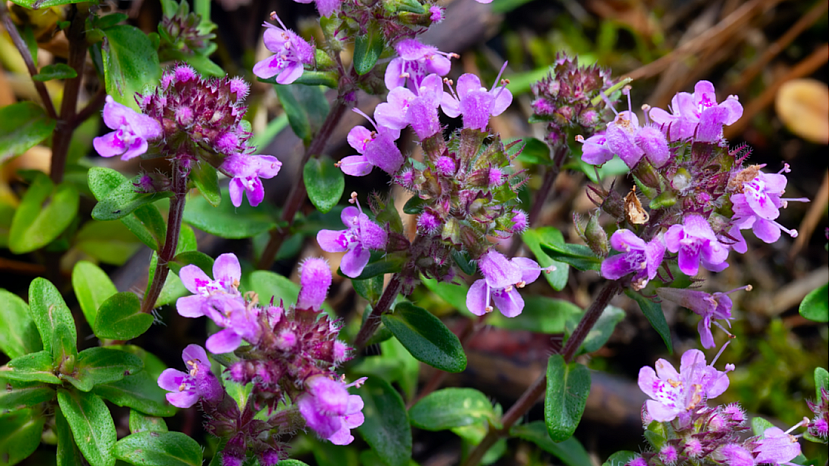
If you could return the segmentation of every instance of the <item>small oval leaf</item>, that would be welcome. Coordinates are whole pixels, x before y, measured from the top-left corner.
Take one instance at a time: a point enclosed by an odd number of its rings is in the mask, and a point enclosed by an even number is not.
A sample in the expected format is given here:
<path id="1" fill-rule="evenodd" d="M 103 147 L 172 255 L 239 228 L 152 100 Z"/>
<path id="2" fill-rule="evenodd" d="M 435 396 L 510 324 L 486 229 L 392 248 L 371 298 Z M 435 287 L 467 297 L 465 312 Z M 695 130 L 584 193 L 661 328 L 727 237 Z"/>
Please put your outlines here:
<path id="1" fill-rule="evenodd" d="M 202 449 L 198 442 L 182 432 L 140 432 L 124 437 L 116 443 L 114 453 L 116 458 L 138 466 L 200 466 L 202 462 Z"/>
<path id="2" fill-rule="evenodd" d="M 112 466 L 116 463 L 112 452 L 116 442 L 116 430 L 109 409 L 101 398 L 96 395 L 72 390 L 58 389 L 58 402 L 72 432 L 78 447 L 85 458 L 93 466 Z"/>
<path id="3" fill-rule="evenodd" d="M 100 338 L 127 340 L 137 337 L 147 331 L 154 321 L 153 315 L 141 313 L 141 304 L 139 298 L 131 292 L 124 292 L 113 295 L 99 307 L 94 327 L 94 334 Z"/>
<path id="4" fill-rule="evenodd" d="M 497 426 L 500 422 L 490 401 L 482 392 L 469 388 L 447 388 L 433 392 L 416 403 L 409 411 L 410 423 L 419 428 L 432 431 L 444 430 L 452 428 L 472 425 L 488 419 Z"/>
<path id="5" fill-rule="evenodd" d="M 411 457 L 412 445 L 412 436 L 404 404 L 400 395 L 384 380 L 370 376 L 366 384 L 360 389 L 359 393 L 364 402 L 363 413 L 365 417 L 364 423 L 358 428 L 359 432 L 380 458 L 390 466 L 405 466 Z"/>
<path id="6" fill-rule="evenodd" d="M 591 387 L 591 380 L 589 371 L 585 366 L 575 363 L 567 364 L 561 354 L 555 354 L 549 358 L 547 372 L 547 386 L 545 398 L 545 421 L 550 438 L 554 441 L 559 442 L 565 441 L 572 436 L 581 419 Z"/>
<path id="7" fill-rule="evenodd" d="M 343 172 L 334 165 L 334 161 L 330 158 L 324 156 L 318 159 L 311 158 L 304 167 L 303 172 L 303 179 L 310 199 L 319 212 L 325 213 L 329 212 L 339 201 L 345 188 L 345 181 Z"/>
<path id="8" fill-rule="evenodd" d="M 457 336 L 450 331 L 439 319 L 427 311 L 410 303 L 402 303 L 396 306 L 394 313 L 382 315 L 382 322 L 415 358 L 433 367 L 449 372 L 461 372 L 466 368 L 467 360 L 462 346 Z"/>

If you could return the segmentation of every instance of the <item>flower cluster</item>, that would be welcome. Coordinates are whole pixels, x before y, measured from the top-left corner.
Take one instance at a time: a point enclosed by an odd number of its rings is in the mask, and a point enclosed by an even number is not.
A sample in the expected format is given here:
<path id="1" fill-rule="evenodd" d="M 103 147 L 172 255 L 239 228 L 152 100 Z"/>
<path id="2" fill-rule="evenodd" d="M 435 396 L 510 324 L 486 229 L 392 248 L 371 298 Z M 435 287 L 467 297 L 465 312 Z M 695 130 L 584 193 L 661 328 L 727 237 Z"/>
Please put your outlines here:
<path id="1" fill-rule="evenodd" d="M 190 372 L 165 371 L 159 379 L 159 385 L 170 392 L 168 398 L 175 406 L 188 407 L 198 402 L 206 414 L 208 431 L 230 439 L 223 453 L 223 464 L 241 464 L 248 452 L 253 452 L 263 464 L 274 464 L 285 455 L 285 446 L 279 440 L 279 435 L 293 433 L 299 428 L 308 427 L 335 444 L 346 444 L 354 440 L 349 431 L 363 423 L 362 401 L 358 395 L 349 395 L 347 388 L 361 383 L 346 384 L 335 371 L 341 363 L 350 359 L 351 348 L 337 339 L 341 322 L 331 319 L 321 310 L 332 279 L 328 264 L 323 259 L 309 258 L 301 265 L 301 288 L 295 305 L 278 304 L 260 305 L 256 293 L 242 294 L 239 290 L 241 270 L 238 260 L 233 254 L 223 254 L 214 262 L 213 279 L 193 264 L 180 270 L 181 281 L 193 295 L 177 300 L 177 311 L 184 317 L 208 316 L 222 329 L 207 340 L 206 347 L 213 354 L 236 353 L 228 359 L 235 361 L 226 368 L 228 380 L 245 385 L 252 382 L 253 390 L 246 406 L 238 407 L 229 398 L 210 371 L 210 364 L 203 349 L 192 344 L 182 353 Z M 249 422 L 241 420 L 268 407 L 269 417 L 266 421 Z"/>
<path id="2" fill-rule="evenodd" d="M 745 412 L 736 404 L 709 407 L 706 402 L 724 393 L 729 384 L 727 373 L 735 367 L 728 364 L 725 371 L 714 369 L 714 363 L 707 365 L 704 354 L 698 350 L 689 350 L 683 354 L 679 373 L 669 362 L 659 359 L 654 368 L 644 366 L 640 371 L 638 383 L 642 391 L 651 398 L 643 406 L 642 414 L 644 427 L 658 434 L 647 436 L 652 448 L 628 462 L 626 466 L 669 465 L 716 465 L 751 466 L 758 464 L 789 464 L 801 451 L 797 438 L 776 427 L 766 428 L 762 435 L 746 438 L 742 433 L 748 430 Z"/>
<path id="3" fill-rule="evenodd" d="M 644 106 L 643 125 L 631 106 L 629 88 L 622 89 L 628 98 L 628 111 L 619 112 L 604 130 L 587 138 L 577 137 L 582 144 L 582 161 L 599 166 L 617 155 L 627 164 L 648 202 L 644 204 L 634 191 L 624 197 L 600 188 L 591 188 L 598 197 L 596 204 L 625 227 L 613 233 L 610 240 L 612 250 L 621 252 L 605 259 L 600 270 L 604 278 L 615 280 L 630 276 L 632 289 L 641 290 L 657 277 L 663 283 L 673 281 L 668 263 L 674 263 L 681 273 L 694 278 L 703 269 L 718 273 L 727 267 L 730 250 L 743 254 L 747 249 L 741 230 L 751 229 L 762 240 L 769 243 L 778 240 L 782 230 L 795 237 L 797 233 L 782 226 L 776 220 L 789 201 L 805 200 L 783 198 L 789 167 L 773 174 L 763 172 L 760 165 L 743 165 L 749 153 L 744 146 L 730 151 L 723 137 L 723 127 L 736 121 L 742 116 L 742 108 L 736 97 L 730 96 L 718 104 L 713 85 L 707 81 L 699 81 L 693 94 L 680 93 L 672 100 L 671 112 Z M 691 309 L 704 317 L 699 328 L 704 347 L 711 348 L 714 344 L 710 329 L 712 319 L 730 319 L 732 303 L 722 292 L 711 295 L 695 291 L 682 296 L 675 291 L 659 288 L 657 294 Z M 590 244 L 595 251 L 608 250 L 604 244 Z M 661 266 L 666 270 L 666 277 L 659 274 Z"/>

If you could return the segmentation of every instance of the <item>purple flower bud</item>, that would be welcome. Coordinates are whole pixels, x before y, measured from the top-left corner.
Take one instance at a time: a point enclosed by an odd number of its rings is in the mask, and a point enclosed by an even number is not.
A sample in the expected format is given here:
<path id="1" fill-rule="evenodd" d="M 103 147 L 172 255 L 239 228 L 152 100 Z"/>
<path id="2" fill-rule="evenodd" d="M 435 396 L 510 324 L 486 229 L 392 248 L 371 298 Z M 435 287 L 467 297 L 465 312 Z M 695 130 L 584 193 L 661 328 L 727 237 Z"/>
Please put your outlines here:
<path id="1" fill-rule="evenodd" d="M 162 129 L 158 121 L 146 115 L 141 114 L 115 101 L 111 96 L 107 96 L 103 112 L 104 123 L 114 131 L 103 136 L 94 138 L 93 145 L 96 151 L 103 157 L 111 157 L 119 154 L 122 160 L 128 160 L 139 156 L 145 153 L 149 146 L 148 141 L 162 137 Z"/>
<path id="2" fill-rule="evenodd" d="M 301 285 L 296 308 L 320 310 L 323 303 L 326 299 L 329 287 L 332 281 L 332 275 L 328 264 L 323 258 L 308 258 L 302 264 L 300 270 L 300 279 Z"/>
<path id="3" fill-rule="evenodd" d="M 662 462 L 668 466 L 674 465 L 678 458 L 678 454 L 676 448 L 669 444 L 665 444 L 660 448 L 659 456 Z"/>
<path id="4" fill-rule="evenodd" d="M 270 57 L 257 63 L 253 68 L 253 73 L 260 78 L 267 79 L 276 76 L 277 84 L 290 84 L 297 80 L 302 74 L 304 65 L 309 65 L 313 63 L 314 53 L 312 46 L 294 32 L 286 28 L 275 14 L 272 18 L 279 22 L 282 29 L 266 22 L 262 25 L 267 28 L 264 33 L 264 42 L 267 49 L 275 54 Z"/>
<path id="5" fill-rule="evenodd" d="M 244 79 L 239 77 L 235 77 L 230 80 L 230 91 L 236 95 L 237 101 L 241 101 L 246 98 L 250 90 L 250 86 Z"/>
<path id="6" fill-rule="evenodd" d="M 746 415 L 743 409 L 737 403 L 733 403 L 728 405 L 723 408 L 723 413 L 728 416 L 732 422 L 737 425 L 743 425 L 746 421 Z"/>
<path id="7" fill-rule="evenodd" d="M 438 158 L 435 164 L 437 171 L 444 176 L 451 177 L 455 175 L 456 171 L 456 166 L 455 161 L 450 157 L 446 156 L 442 156 Z"/>
<path id="8" fill-rule="evenodd" d="M 284 351 L 288 351 L 296 346 L 298 341 L 297 336 L 295 333 L 288 329 L 283 329 L 276 337 L 276 345 L 280 350 Z"/>
<path id="9" fill-rule="evenodd" d="M 279 462 L 281 458 L 278 451 L 274 449 L 269 449 L 259 455 L 259 461 L 261 466 L 276 466 Z"/>
<path id="10" fill-rule="evenodd" d="M 604 278 L 611 280 L 615 280 L 634 272 L 632 282 L 635 289 L 639 290 L 646 286 L 648 282 L 656 276 L 657 270 L 662 262 L 665 249 L 662 237 L 658 236 L 647 243 L 629 230 L 623 229 L 615 231 L 612 236 L 610 242 L 613 249 L 623 253 L 611 256 L 604 260 L 601 266 L 601 273 Z"/>
<path id="11" fill-rule="evenodd" d="M 703 447 L 699 439 L 691 438 L 685 441 L 685 445 L 683 449 L 683 453 L 691 458 L 699 458 L 703 453 Z"/>
<path id="12" fill-rule="evenodd" d="M 496 187 L 501 186 L 504 182 L 504 175 L 499 168 L 492 167 L 488 172 L 488 185 L 491 187 Z"/>
<path id="13" fill-rule="evenodd" d="M 186 127 L 191 126 L 194 120 L 194 115 L 192 109 L 183 106 L 176 109 L 175 114 L 176 122 L 180 125 Z"/>
<path id="14" fill-rule="evenodd" d="M 527 214 L 523 211 L 519 209 L 513 209 L 512 212 L 513 216 L 511 219 L 514 225 L 510 228 L 512 233 L 520 233 L 526 230 L 528 226 L 528 218 Z"/>
<path id="15" fill-rule="evenodd" d="M 442 225 L 441 219 L 431 212 L 429 211 L 424 211 L 418 218 L 417 224 L 419 229 L 424 232 L 431 235 L 437 232 Z"/>
<path id="16" fill-rule="evenodd" d="M 347 345 L 339 340 L 335 340 L 333 349 L 334 361 L 336 363 L 341 363 L 346 361 L 350 359 L 349 352 L 353 349 Z"/>
<path id="17" fill-rule="evenodd" d="M 178 65 L 173 71 L 176 81 L 181 82 L 186 82 L 191 80 L 198 79 L 197 73 L 188 65 Z"/>
<path id="18" fill-rule="evenodd" d="M 340 9 L 340 6 L 343 0 L 294 0 L 295 2 L 300 3 L 308 4 L 314 1 L 316 5 L 318 11 L 321 16 L 326 17 L 330 16 Z"/>
<path id="19" fill-rule="evenodd" d="M 429 8 L 430 16 L 430 20 L 434 23 L 439 23 L 443 21 L 444 17 L 444 8 L 434 5 Z"/>
<path id="20" fill-rule="evenodd" d="M 167 399 L 172 405 L 181 408 L 188 408 L 201 399 L 211 403 L 216 403 L 222 400 L 223 389 L 220 383 L 210 370 L 210 363 L 204 349 L 197 345 L 188 345 L 182 353 L 182 357 L 188 369 L 187 373 L 172 369 L 167 369 L 163 371 L 158 380 L 158 384 L 162 389 L 172 392 L 165 395 Z"/>
<path id="21" fill-rule="evenodd" d="M 638 456 L 627 463 L 626 466 L 648 466 L 648 465 L 647 461 L 643 458 L 644 457 Z"/>

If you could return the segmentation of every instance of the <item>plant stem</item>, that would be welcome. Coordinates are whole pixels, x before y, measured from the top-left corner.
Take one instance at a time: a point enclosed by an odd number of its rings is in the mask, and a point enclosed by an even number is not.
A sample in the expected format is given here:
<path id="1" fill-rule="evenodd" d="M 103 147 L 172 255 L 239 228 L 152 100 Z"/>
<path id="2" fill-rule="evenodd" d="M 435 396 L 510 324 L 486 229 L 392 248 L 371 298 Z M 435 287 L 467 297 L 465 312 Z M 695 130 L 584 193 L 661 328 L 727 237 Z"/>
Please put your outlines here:
<path id="1" fill-rule="evenodd" d="M 549 166 L 545 172 L 542 183 L 539 190 L 535 194 L 530 211 L 528 215 L 528 227 L 534 227 L 538 220 L 545 202 L 560 172 L 566 158 L 568 151 L 567 146 L 563 146 L 554 148 L 553 165 Z M 514 236 L 507 255 L 511 257 L 516 255 L 523 243 L 520 238 Z"/>
<path id="2" fill-rule="evenodd" d="M 107 95 L 105 87 L 101 86 L 96 93 L 83 109 L 76 113 L 69 123 L 69 127 L 74 130 L 94 114 L 99 111 L 104 104 Z"/>
<path id="3" fill-rule="evenodd" d="M 399 273 L 395 273 L 392 277 L 389 283 L 375 306 L 374 306 L 370 315 L 364 322 L 354 342 L 355 348 L 360 351 L 376 331 L 381 322 L 380 316 L 390 309 L 392 304 L 400 291 L 402 286 Z"/>
<path id="4" fill-rule="evenodd" d="M 0 14 L 4 26 L 21 56 L 31 76 L 35 76 L 38 72 L 36 65 L 30 52 L 25 42 L 20 35 L 17 28 L 10 18 L 5 2 L 0 2 Z M 58 117 L 53 103 L 45 86 L 44 82 L 33 80 L 36 89 L 41 99 L 47 113 L 50 118 L 57 120 Z"/>
<path id="5" fill-rule="evenodd" d="M 508 435 L 511 427 L 535 404 L 546 388 L 546 374 L 543 373 L 520 397 L 502 417 L 502 429 L 495 429 L 491 425 L 485 438 L 479 443 L 462 464 L 462 466 L 474 466 L 478 464 L 486 453 L 500 437 Z M 588 309 L 571 335 L 561 353 L 566 363 L 570 363 L 592 328 L 614 296 L 618 294 L 623 288 L 622 283 L 618 281 L 609 281 L 604 286 L 597 297 Z"/>
<path id="6" fill-rule="evenodd" d="M 148 287 L 143 300 L 141 309 L 142 313 L 149 313 L 153 309 L 166 281 L 169 271 L 168 263 L 174 258 L 178 244 L 186 199 L 189 168 L 182 166 L 181 161 L 177 159 L 173 163 L 173 175 L 172 186 L 174 194 L 170 202 L 165 243 L 158 255 L 152 283 Z"/>
<path id="7" fill-rule="evenodd" d="M 299 166 L 296 181 L 283 208 L 280 221 L 288 224 L 284 226 L 276 228 L 270 231 L 270 238 L 257 265 L 257 269 L 269 269 L 272 265 L 280 248 L 289 232 L 296 215 L 306 198 L 306 190 L 303 178 L 303 168 L 310 158 L 319 156 L 323 151 L 334 130 L 344 114 L 347 107 L 346 101 L 342 93 L 335 100 L 319 131 L 312 140 L 306 150 Z"/>

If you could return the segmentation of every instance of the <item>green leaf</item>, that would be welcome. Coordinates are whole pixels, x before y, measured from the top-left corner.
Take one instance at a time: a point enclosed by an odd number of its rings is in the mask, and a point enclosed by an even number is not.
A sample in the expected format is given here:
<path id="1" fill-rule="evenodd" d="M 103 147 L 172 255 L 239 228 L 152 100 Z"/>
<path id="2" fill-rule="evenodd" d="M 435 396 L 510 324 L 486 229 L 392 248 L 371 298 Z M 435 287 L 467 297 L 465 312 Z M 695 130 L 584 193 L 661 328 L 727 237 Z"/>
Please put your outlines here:
<path id="1" fill-rule="evenodd" d="M 42 67 L 38 74 L 34 75 L 31 79 L 42 82 L 53 80 L 71 79 L 77 77 L 77 73 L 76 70 L 64 63 L 57 63 Z"/>
<path id="2" fill-rule="evenodd" d="M 356 292 L 371 303 L 376 303 L 383 291 L 383 276 L 377 276 L 372 278 L 364 280 L 360 280 L 352 279 L 352 284 Z"/>
<path id="3" fill-rule="evenodd" d="M 11 360 L 7 364 L 7 368 L 0 371 L 0 377 L 12 380 L 24 382 L 43 382 L 51 384 L 60 384 L 61 380 L 54 374 L 52 353 L 48 351 L 40 351 L 40 352 L 28 354 Z"/>
<path id="4" fill-rule="evenodd" d="M 104 78 L 107 94 L 111 96 L 118 102 L 137 110 L 137 105 L 134 97 L 136 92 L 142 92 L 145 85 L 155 86 L 161 77 L 161 69 L 156 51 L 147 35 L 138 28 L 128 25 L 117 25 L 103 31 L 106 39 L 103 48 Z"/>
<path id="5" fill-rule="evenodd" d="M 30 9 L 38 9 L 47 8 L 55 6 L 65 5 L 77 3 L 81 3 L 86 0 L 12 0 L 15 4 L 26 7 Z"/>
<path id="6" fill-rule="evenodd" d="M 153 315 L 142 313 L 140 300 L 133 292 L 123 292 L 114 295 L 109 298 L 100 306 L 94 327 L 95 335 L 100 338 L 123 340 L 129 340 L 135 338 L 148 330 L 154 321 Z"/>
<path id="7" fill-rule="evenodd" d="M 489 399 L 480 391 L 469 388 L 447 388 L 431 393 L 423 398 L 410 408 L 409 413 L 410 423 L 414 426 L 425 430 L 436 431 L 476 424 L 489 420 L 492 424 L 497 426 L 501 423 Z"/>
<path id="8" fill-rule="evenodd" d="M 591 353 L 598 350 L 605 344 L 612 334 L 617 324 L 625 318 L 625 311 L 617 307 L 609 305 L 605 308 L 597 321 L 591 329 L 580 347 L 579 353 Z M 579 319 L 571 319 L 566 321 L 566 330 L 569 335 L 573 332 L 579 323 Z"/>
<path id="9" fill-rule="evenodd" d="M 595 271 L 599 271 L 602 260 L 593 253 L 589 247 L 582 245 L 564 243 L 554 243 L 544 242 L 540 245 L 543 252 L 552 259 L 557 261 L 564 262 L 577 269 L 583 271 L 591 270 Z"/>
<path id="10" fill-rule="evenodd" d="M 55 186 L 47 175 L 39 173 L 24 195 L 14 215 L 9 234 L 9 249 L 16 254 L 21 254 L 34 251 L 43 247 L 55 240 L 70 224 L 76 216 L 79 204 L 80 196 L 75 188 L 65 183 Z"/>
<path id="11" fill-rule="evenodd" d="M 202 462 L 202 449 L 198 442 L 182 432 L 142 432 L 132 434 L 116 442 L 114 453 L 117 458 L 134 465 L 145 466 L 200 466 Z"/>
<path id="12" fill-rule="evenodd" d="M 525 301 L 525 306 L 521 314 L 513 318 L 508 318 L 497 312 L 490 313 L 486 320 L 487 324 L 510 330 L 523 330 L 542 333 L 553 334 L 564 333 L 566 329 L 566 323 L 579 318 L 582 314 L 582 309 L 569 301 L 541 296 L 526 296 Z"/>
<path id="13" fill-rule="evenodd" d="M 217 170 L 211 165 L 205 162 L 195 163 L 195 166 L 191 172 L 191 178 L 202 195 L 213 207 L 217 207 L 220 203 L 222 198 L 218 182 L 218 177 Z"/>
<path id="14" fill-rule="evenodd" d="M 830 317 L 830 305 L 828 301 L 829 292 L 828 291 L 828 283 L 814 290 L 807 295 L 801 303 L 799 307 L 799 312 L 804 318 L 818 322 L 827 322 Z"/>
<path id="15" fill-rule="evenodd" d="M 188 198 L 185 208 L 184 221 L 193 226 L 208 233 L 227 239 L 238 239 L 249 238 L 276 228 L 275 215 L 264 210 L 262 204 L 256 209 L 245 203 L 236 209 L 230 202 L 225 202 L 214 208 L 203 196 L 193 196 Z M 227 189 L 222 189 L 222 197 L 228 196 Z"/>
<path id="16" fill-rule="evenodd" d="M 40 334 L 43 345 L 45 351 L 51 354 L 54 330 L 59 324 L 64 325 L 76 336 L 76 331 L 73 318 L 60 293 L 52 283 L 45 279 L 39 277 L 32 281 L 29 288 L 29 299 L 31 315 Z"/>
<path id="17" fill-rule="evenodd" d="M 407 302 L 396 305 L 394 313 L 381 315 L 382 322 L 415 358 L 433 367 L 449 372 L 461 372 L 466 368 L 467 360 L 462 346 L 457 336 L 450 331 L 438 318 L 424 309 Z"/>
<path id="18" fill-rule="evenodd" d="M 543 165 L 548 166 L 553 164 L 549 146 L 545 143 L 535 138 L 527 137 L 504 141 L 505 146 L 516 140 L 522 141 L 516 145 L 521 147 L 521 151 L 515 160 L 522 162 L 525 165 Z"/>
<path id="19" fill-rule="evenodd" d="M 593 464 L 585 449 L 575 437 L 571 437 L 559 443 L 553 441 L 549 436 L 544 422 L 540 421 L 536 421 L 524 425 L 516 426 L 511 429 L 511 436 L 515 436 L 531 442 L 535 444 L 545 451 L 555 456 L 568 466 L 587 466 Z"/>
<path id="20" fill-rule="evenodd" d="M 168 430 L 166 423 L 163 418 L 158 417 L 148 416 L 138 411 L 131 409 L 129 417 L 129 428 L 131 433 L 134 434 L 141 432 L 167 432 Z"/>
<path id="21" fill-rule="evenodd" d="M 76 356 L 78 354 L 76 346 L 76 337 L 75 332 L 63 324 L 59 324 L 55 328 L 53 335 L 52 352 L 52 366 L 60 378 L 64 378 L 65 374 L 69 374 L 75 371 Z"/>
<path id="22" fill-rule="evenodd" d="M 30 456 L 37 448 L 40 443 L 45 420 L 36 409 L 25 409 L 0 415 L 0 465 L 4 466 L 16 464 Z"/>
<path id="23" fill-rule="evenodd" d="M 366 33 L 358 34 L 355 40 L 353 62 L 355 70 L 360 75 L 366 74 L 373 69 L 384 48 L 385 43 L 382 31 L 373 21 L 367 29 Z"/>
<path id="24" fill-rule="evenodd" d="M 69 425 L 59 406 L 55 406 L 55 432 L 57 439 L 57 452 L 56 456 L 57 462 L 57 466 L 83 466 L 85 463 L 72 435 Z"/>
<path id="25" fill-rule="evenodd" d="M 124 223 L 107 221 L 103 222 L 93 220 L 85 222 L 72 241 L 74 247 L 101 262 L 114 265 L 122 265 L 141 248 L 142 242 Z M 156 243 L 151 240 L 152 245 Z"/>
<path id="26" fill-rule="evenodd" d="M 211 271 L 214 263 L 214 259 L 207 255 L 198 251 L 186 251 L 176 255 L 173 260 L 169 264 L 170 269 L 175 273 L 178 274 L 182 267 L 189 265 L 195 265 L 204 271 Z"/>
<path id="27" fill-rule="evenodd" d="M 329 111 L 329 105 L 322 88 L 318 86 L 300 85 L 295 83 L 290 85 L 274 85 L 281 104 L 288 117 L 290 126 L 297 136 L 307 143 L 320 129 Z"/>
<path id="28" fill-rule="evenodd" d="M 153 416 L 168 417 L 175 414 L 176 408 L 169 404 L 165 396 L 167 392 L 160 388 L 157 383 L 158 374 L 151 376 L 146 369 L 115 382 L 94 386 L 92 392 L 119 406 L 128 407 Z"/>
<path id="29" fill-rule="evenodd" d="M 91 328 L 95 329 L 95 322 L 99 307 L 110 297 L 117 293 L 117 289 L 104 271 L 94 264 L 86 261 L 79 261 L 72 270 L 72 285 L 77 299 L 87 321 Z"/>
<path id="30" fill-rule="evenodd" d="M 245 289 L 256 292 L 259 297 L 259 301 L 263 303 L 267 303 L 273 298 L 276 304 L 281 299 L 286 303 L 296 303 L 299 295 L 300 286 L 285 277 L 270 271 L 255 271 L 249 275 L 245 281 Z M 333 315 L 333 310 L 327 303 L 323 303 L 322 309 L 330 315 Z"/>
<path id="31" fill-rule="evenodd" d="M 644 315 L 652 326 L 658 333 L 663 340 L 670 354 L 674 353 L 673 352 L 671 337 L 671 333 L 660 304 L 654 302 L 638 293 L 631 290 L 626 290 L 625 293 L 628 297 L 636 301 Z"/>
<path id="32" fill-rule="evenodd" d="M 823 388 L 826 390 L 830 390 L 830 375 L 826 369 L 820 367 L 816 367 L 814 371 L 814 380 L 816 391 L 816 400 L 822 400 L 821 389 Z"/>
<path id="33" fill-rule="evenodd" d="M 417 196 L 412 196 L 404 205 L 403 209 L 404 213 L 411 215 L 417 215 L 423 212 L 426 201 Z"/>
<path id="34" fill-rule="evenodd" d="M 91 393 L 80 392 L 72 390 L 58 389 L 58 402 L 72 432 L 78 447 L 91 466 L 113 466 L 116 458 L 112 455 L 116 440 L 116 432 L 114 423 L 109 410 L 101 398 Z"/>
<path id="35" fill-rule="evenodd" d="M 131 179 L 125 179 L 116 187 L 108 191 L 106 195 L 102 197 L 93 209 L 91 216 L 96 220 L 103 221 L 120 219 L 125 217 L 132 213 L 138 208 L 164 198 L 172 196 L 171 192 L 144 193 L 136 192 L 136 184 L 141 176 L 138 175 Z M 91 180 L 94 172 L 91 168 L 89 175 Z M 90 181 L 90 188 L 92 188 L 92 181 Z"/>
<path id="36" fill-rule="evenodd" d="M 0 108 L 0 119 L 3 123 L 0 127 L 0 164 L 12 156 L 21 154 L 50 136 L 55 128 L 56 122 L 47 116 L 43 108 L 31 102 L 21 102 Z"/>
<path id="37" fill-rule="evenodd" d="M 124 351 L 103 347 L 95 347 L 83 351 L 79 353 L 75 364 L 76 372 L 69 376 L 63 377 L 81 391 L 88 392 L 96 385 L 117 381 L 142 369 L 144 363 L 137 357 Z"/>
<path id="38" fill-rule="evenodd" d="M 8 410 L 14 411 L 36 405 L 37 404 L 49 401 L 55 397 L 55 388 L 35 382 L 25 382 L 15 381 L 1 377 L 4 372 L 0 372 L 0 412 Z"/>
<path id="39" fill-rule="evenodd" d="M 549 273 L 542 273 L 543 276 L 554 290 L 561 291 L 567 284 L 569 272 L 569 265 L 563 262 L 553 260 L 541 247 L 541 243 L 564 243 L 564 238 L 562 234 L 558 229 L 551 227 L 540 227 L 542 228 L 530 229 L 522 233 L 522 239 L 536 258 L 537 261 L 541 267 L 546 268 L 552 266 L 555 268 Z"/>
<path id="40" fill-rule="evenodd" d="M 404 404 L 400 395 L 385 381 L 371 376 L 360 390 L 360 395 L 364 402 L 363 413 L 365 417 L 364 423 L 358 427 L 358 431 L 378 456 L 389 466 L 405 466 L 411 457 L 412 447 L 412 436 Z"/>
<path id="41" fill-rule="evenodd" d="M 549 436 L 554 441 L 560 442 L 566 440 L 572 436 L 581 418 L 590 391 L 591 383 L 590 373 L 586 367 L 580 364 L 574 363 L 567 364 L 562 356 L 558 354 L 554 354 L 549 358 L 547 372 L 547 385 L 545 399 L 545 422 Z"/>
<path id="42" fill-rule="evenodd" d="M 0 350 L 13 359 L 24 355 L 42 350 L 43 346 L 37 328 L 30 315 L 29 306 L 19 296 L 0 288 L 0 322 L 4 323 L 0 327 Z"/>
<path id="43" fill-rule="evenodd" d="M 608 459 L 601 466 L 618 466 L 628 464 L 632 460 L 640 456 L 639 454 L 632 451 L 619 451 L 608 457 Z"/>
<path id="44" fill-rule="evenodd" d="M 763 418 L 759 417 L 753 417 L 751 423 L 752 430 L 754 435 L 759 436 L 763 435 L 765 430 L 769 428 L 775 427 L 771 422 Z"/>
<path id="45" fill-rule="evenodd" d="M 282 460 L 279 462 L 279 466 L 310 466 L 305 463 L 295 459 L 285 459 L 287 460 Z"/>
<path id="46" fill-rule="evenodd" d="M 342 196 L 345 186 L 345 181 L 343 173 L 339 168 L 335 167 L 334 162 L 331 158 L 324 156 L 317 159 L 313 158 L 308 161 L 304 167 L 303 172 L 303 179 L 310 199 L 314 205 L 320 212 L 325 213 L 329 212 L 339 201 Z"/>

